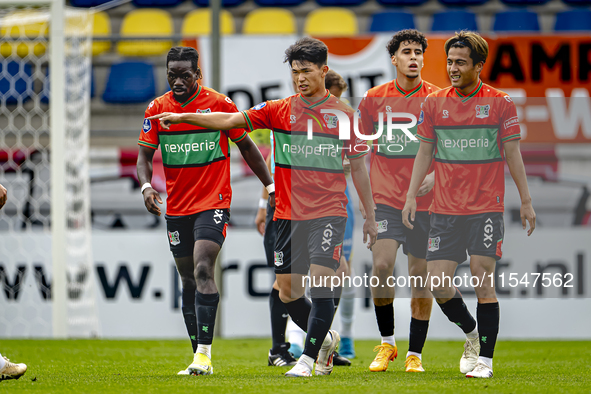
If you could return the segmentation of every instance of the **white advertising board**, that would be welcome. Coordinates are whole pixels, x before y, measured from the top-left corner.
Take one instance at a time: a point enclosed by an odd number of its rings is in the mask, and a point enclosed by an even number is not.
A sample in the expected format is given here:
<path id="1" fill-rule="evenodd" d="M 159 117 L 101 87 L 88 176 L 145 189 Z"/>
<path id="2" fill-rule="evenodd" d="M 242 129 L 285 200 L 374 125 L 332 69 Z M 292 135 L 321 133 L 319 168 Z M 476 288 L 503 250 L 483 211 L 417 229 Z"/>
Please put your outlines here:
<path id="1" fill-rule="evenodd" d="M 552 230 L 539 229 L 529 238 L 521 231 L 511 230 L 506 232 L 503 258 L 498 264 L 498 275 L 505 273 L 505 287 L 500 295 L 501 315 L 500 338 L 557 338 L 570 339 L 591 337 L 591 270 L 589 266 L 591 230 L 587 229 L 572 229 Z M 166 234 L 157 232 L 109 232 L 93 234 L 94 278 L 101 337 L 113 338 L 185 338 L 186 334 L 180 307 L 180 284 L 168 246 Z M 224 337 L 265 337 L 270 335 L 270 329 L 267 294 L 273 281 L 272 271 L 265 267 L 262 238 L 255 230 L 230 230 L 223 249 L 222 262 L 224 270 L 221 316 L 221 332 Z M 0 337 L 51 337 L 51 304 L 47 284 L 51 283 L 50 243 L 46 235 L 22 235 L 23 242 L 32 237 L 45 237 L 48 253 L 39 253 L 36 261 L 26 261 L 22 255 L 8 253 L 0 256 Z M 377 338 L 378 334 L 372 305 L 365 289 L 357 289 L 355 332 L 356 338 Z M 397 338 L 407 338 L 410 318 L 408 289 L 398 289 L 395 305 Z M 461 332 L 443 316 L 438 307 L 434 305 L 429 332 L 429 338 L 461 338 Z M 356 276 L 370 271 L 371 254 L 361 243 L 361 234 L 359 229 L 355 235 L 353 262 Z M 556 274 L 573 274 L 567 287 L 541 286 L 544 271 L 554 280 Z M 407 258 L 399 251 L 395 277 L 406 276 Z M 466 300 L 470 310 L 475 314 L 475 299 Z M 542 273 L 534 288 L 532 273 Z M 457 273 L 462 276 L 467 266 L 465 262 Z M 529 284 L 521 279 L 528 272 Z M 469 289 L 461 289 L 468 297 Z M 335 327 L 340 325 L 337 317 Z"/>

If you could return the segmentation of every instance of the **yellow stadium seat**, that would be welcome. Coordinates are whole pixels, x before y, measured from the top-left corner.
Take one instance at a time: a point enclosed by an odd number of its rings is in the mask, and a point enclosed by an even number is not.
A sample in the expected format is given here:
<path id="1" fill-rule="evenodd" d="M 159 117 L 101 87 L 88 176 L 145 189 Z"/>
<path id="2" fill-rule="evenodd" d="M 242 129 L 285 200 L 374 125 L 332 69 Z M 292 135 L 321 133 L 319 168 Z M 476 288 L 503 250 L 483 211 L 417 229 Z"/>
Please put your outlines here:
<path id="1" fill-rule="evenodd" d="M 309 13 L 305 20 L 304 34 L 308 35 L 329 37 L 330 36 L 355 36 L 358 32 L 358 26 L 355 14 L 349 9 L 334 7 L 326 7 L 317 9 Z"/>
<path id="2" fill-rule="evenodd" d="M 158 9 L 135 9 L 126 14 L 123 20 L 120 32 L 121 38 L 130 37 L 170 37 L 173 33 L 173 23 L 170 14 L 166 11 Z M 172 40 L 145 40 L 122 41 L 118 43 L 117 48 L 118 53 L 123 56 L 157 56 L 166 53 L 172 46 Z"/>
<path id="3" fill-rule="evenodd" d="M 5 42 L 0 45 L 0 53 L 2 57 L 7 57 L 16 52 L 16 56 L 25 57 L 31 52 L 37 57 L 43 55 L 46 50 L 46 45 L 49 28 L 47 14 L 37 10 L 19 10 L 8 13 L 0 22 L 1 27 L 0 32 L 0 37 L 4 38 Z M 14 40 L 20 37 L 25 38 L 29 41 L 22 41 Z M 40 39 L 36 42 L 32 40 Z"/>
<path id="4" fill-rule="evenodd" d="M 243 34 L 254 34 L 258 35 L 273 34 L 281 34 L 288 35 L 297 33 L 295 17 L 291 11 L 280 8 L 259 8 L 248 13 L 244 21 Z"/>
<path id="5" fill-rule="evenodd" d="M 94 13 L 93 33 L 93 37 L 100 36 L 111 36 L 111 24 L 110 19 L 107 13 L 102 11 Z M 110 50 L 111 46 L 110 41 L 102 40 L 94 40 L 93 38 L 92 51 L 93 56 L 97 56 L 105 52 Z"/>
<path id="6" fill-rule="evenodd" d="M 184 37 L 190 37 L 210 34 L 211 30 L 211 11 L 208 9 L 197 9 L 190 12 L 184 18 L 182 26 L 181 33 Z M 222 35 L 234 34 L 235 30 L 234 21 L 230 12 L 226 10 L 222 10 L 220 16 L 220 30 Z"/>

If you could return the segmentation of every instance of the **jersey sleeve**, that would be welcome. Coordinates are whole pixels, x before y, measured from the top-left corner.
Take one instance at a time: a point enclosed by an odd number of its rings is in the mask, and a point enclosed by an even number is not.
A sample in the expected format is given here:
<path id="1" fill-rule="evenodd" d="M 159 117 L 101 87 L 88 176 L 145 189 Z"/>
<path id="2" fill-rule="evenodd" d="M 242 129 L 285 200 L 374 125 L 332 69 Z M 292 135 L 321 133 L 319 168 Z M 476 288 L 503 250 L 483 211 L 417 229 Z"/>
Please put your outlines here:
<path id="1" fill-rule="evenodd" d="M 242 141 L 247 135 L 247 130 L 243 128 L 237 129 L 231 129 L 226 132 L 231 141 L 235 143 Z M 234 102 L 228 97 L 222 95 L 223 104 L 222 107 L 223 112 L 239 112 Z"/>
<path id="2" fill-rule="evenodd" d="M 500 126 L 500 133 L 501 141 L 503 144 L 509 141 L 521 139 L 520 130 L 519 120 L 517 114 L 516 107 L 510 96 L 506 95 L 503 100 L 503 109 L 501 113 Z"/>
<path id="3" fill-rule="evenodd" d="M 151 116 L 156 115 L 160 112 L 160 107 L 156 101 L 152 101 L 146 110 L 142 129 L 139 137 L 138 144 L 155 150 L 158 149 L 159 144 L 159 140 L 158 133 L 160 125 L 158 120 L 148 120 L 147 118 Z"/>
<path id="4" fill-rule="evenodd" d="M 372 102 L 372 99 L 367 97 L 368 92 L 366 92 L 358 107 L 359 125 L 359 130 L 362 134 L 367 135 L 373 135 L 375 132 L 373 121 L 371 106 Z"/>
<path id="5" fill-rule="evenodd" d="M 416 137 L 421 141 L 428 143 L 435 144 L 437 140 L 436 134 L 433 125 L 433 120 L 435 99 L 431 98 L 428 95 L 422 106 L 418 121 L 417 122 L 417 132 Z"/>
<path id="6" fill-rule="evenodd" d="M 272 122 L 272 112 L 273 102 L 268 101 L 258 104 L 250 109 L 241 112 L 246 122 L 248 130 L 251 131 L 258 129 L 273 129 Z"/>
<path id="7" fill-rule="evenodd" d="M 356 159 L 360 158 L 364 156 L 369 152 L 370 148 L 367 144 L 367 141 L 357 137 L 354 131 L 354 116 L 355 112 L 351 111 L 348 114 L 350 122 L 349 134 L 349 138 L 344 142 L 344 147 L 346 156 L 350 159 Z M 359 132 L 363 134 L 363 127 L 361 119 L 359 119 Z"/>

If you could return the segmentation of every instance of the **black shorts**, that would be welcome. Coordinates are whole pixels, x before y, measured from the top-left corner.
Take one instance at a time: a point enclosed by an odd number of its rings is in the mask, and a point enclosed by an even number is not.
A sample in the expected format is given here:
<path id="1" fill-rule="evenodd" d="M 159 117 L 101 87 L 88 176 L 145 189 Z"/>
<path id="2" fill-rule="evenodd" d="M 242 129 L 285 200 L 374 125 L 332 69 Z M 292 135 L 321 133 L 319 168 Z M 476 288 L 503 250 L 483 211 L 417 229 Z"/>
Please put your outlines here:
<path id="1" fill-rule="evenodd" d="M 402 222 L 402 211 L 387 205 L 377 204 L 376 217 L 376 222 L 378 226 L 378 240 L 383 239 L 392 239 L 397 241 L 403 245 L 403 251 L 407 256 L 409 253 L 418 258 L 425 258 L 427 253 L 427 244 L 429 235 L 430 223 L 429 212 L 416 212 L 415 216 L 414 227 L 412 230 L 407 228 Z"/>
<path id="2" fill-rule="evenodd" d="M 275 274 L 284 274 L 295 273 L 304 275 L 308 273 L 311 264 L 321 265 L 336 270 L 339 266 L 347 218 L 343 217 L 330 216 L 321 218 L 301 221 L 294 221 L 282 219 L 277 219 L 277 237 L 274 252 Z"/>
<path id="3" fill-rule="evenodd" d="M 207 240 L 212 241 L 222 246 L 226 236 L 226 231 L 230 217 L 229 209 L 215 209 L 200 212 L 192 215 L 184 216 L 165 216 L 167 228 L 170 250 L 176 258 L 192 256 L 194 249 L 194 243 L 198 240 Z"/>
<path id="4" fill-rule="evenodd" d="M 494 212 L 470 215 L 457 215 L 431 214 L 431 227 L 429 235 L 427 261 L 440 260 L 450 260 L 461 264 L 467 259 L 466 252 L 470 255 L 490 256 L 498 260 L 502 257 L 502 243 L 504 235 L 504 221 L 502 212 Z"/>
<path id="5" fill-rule="evenodd" d="M 267 264 L 270 268 L 274 266 L 274 252 L 275 244 L 277 236 L 277 222 L 273 220 L 275 209 L 268 204 L 267 203 L 267 208 L 265 226 L 265 232 L 263 238 L 263 242 L 266 256 Z"/>

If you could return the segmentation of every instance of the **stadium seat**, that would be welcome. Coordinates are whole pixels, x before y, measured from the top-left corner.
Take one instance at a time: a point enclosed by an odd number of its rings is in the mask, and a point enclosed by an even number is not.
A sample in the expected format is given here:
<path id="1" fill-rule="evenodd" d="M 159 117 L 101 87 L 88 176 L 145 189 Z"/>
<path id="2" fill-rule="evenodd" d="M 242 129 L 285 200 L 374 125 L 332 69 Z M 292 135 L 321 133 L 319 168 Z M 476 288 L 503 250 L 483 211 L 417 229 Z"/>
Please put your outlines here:
<path id="1" fill-rule="evenodd" d="M 317 3 L 322 6 L 329 6 L 344 7 L 357 6 L 362 4 L 366 2 L 366 0 L 316 0 Z"/>
<path id="2" fill-rule="evenodd" d="M 74 7 L 94 7 L 108 2 L 112 0 L 70 0 L 70 5 Z"/>
<path id="3" fill-rule="evenodd" d="M 561 12 L 556 14 L 556 20 L 554 30 L 557 31 L 591 31 L 591 11 L 586 9 L 576 9 L 578 10 L 573 10 Z"/>
<path id="4" fill-rule="evenodd" d="M 94 37 L 105 37 L 111 35 L 111 22 L 109 16 L 106 12 L 101 11 L 94 13 L 93 32 L 92 55 L 97 56 L 111 49 L 111 42 L 106 40 L 95 40 Z"/>
<path id="5" fill-rule="evenodd" d="M 234 7 L 242 4 L 246 0 L 222 0 L 222 6 L 225 7 Z M 194 4 L 200 7 L 209 7 L 209 0 L 193 0 Z"/>
<path id="6" fill-rule="evenodd" d="M 549 0 L 501 0 L 501 2 L 507 5 L 512 6 L 531 6 L 542 5 L 546 4 Z"/>
<path id="7" fill-rule="evenodd" d="M 524 10 L 519 10 L 515 11 L 506 11 L 497 13 L 494 20 L 493 31 L 498 32 L 525 31 L 540 31 L 537 13 Z"/>
<path id="8" fill-rule="evenodd" d="M 387 7 L 395 6 L 393 7 L 414 6 L 418 6 L 423 4 L 427 2 L 429 0 L 377 0 L 379 4 L 380 4 Z"/>
<path id="9" fill-rule="evenodd" d="M 6 105 L 17 104 L 20 98 L 23 103 L 30 99 L 34 93 L 33 88 L 32 68 L 30 64 L 23 62 L 12 61 L 8 62 L 0 62 L 0 101 L 5 101 Z"/>
<path id="10" fill-rule="evenodd" d="M 351 10 L 344 8 L 328 7 L 314 10 L 307 15 L 304 28 L 304 34 L 315 36 L 355 36 L 358 32 L 358 26 L 355 14 Z"/>
<path id="11" fill-rule="evenodd" d="M 143 103 L 152 100 L 156 94 L 154 71 L 153 65 L 143 62 L 123 62 L 111 66 L 103 96 L 103 100 L 108 103 L 117 104 Z"/>
<path id="12" fill-rule="evenodd" d="M 138 7 L 172 7 L 176 6 L 184 1 L 185 0 L 132 0 L 133 4 Z"/>
<path id="13" fill-rule="evenodd" d="M 17 10 L 6 14 L 0 21 L 1 28 L 0 31 L 0 36 L 5 37 L 17 38 L 22 36 L 26 36 L 30 39 L 47 36 L 49 31 L 49 25 L 47 20 L 39 22 L 34 22 L 23 24 L 20 21 L 24 18 L 34 17 L 37 15 L 41 16 L 41 11 L 33 10 Z M 0 53 L 2 57 L 7 57 L 13 54 L 13 50 L 16 50 L 16 55 L 20 57 L 25 57 L 32 52 L 37 58 L 46 52 L 46 45 L 43 41 L 35 43 L 31 41 L 3 40 L 4 41 L 0 46 Z"/>
<path id="14" fill-rule="evenodd" d="M 446 6 L 461 6 L 459 7 L 475 6 L 482 5 L 489 1 L 487 0 L 439 0 L 440 3 Z"/>
<path id="15" fill-rule="evenodd" d="M 267 7 L 286 7 L 297 6 L 306 1 L 304 0 L 255 0 L 255 3 L 260 6 Z"/>
<path id="16" fill-rule="evenodd" d="M 288 35 L 297 33 L 296 21 L 292 12 L 286 9 L 280 8 L 258 8 L 247 14 L 244 20 L 243 30 L 243 34 L 256 34 L 260 35 L 269 34 L 281 34 Z"/>
<path id="17" fill-rule="evenodd" d="M 147 40 L 120 41 L 117 46 L 118 53 L 123 56 L 157 56 L 166 53 L 172 46 L 172 40 L 153 39 L 157 37 L 170 37 L 173 33 L 173 24 L 171 16 L 167 11 L 156 9 L 136 9 L 127 13 L 123 19 L 120 32 L 121 38 L 130 37 L 151 37 Z"/>
<path id="18" fill-rule="evenodd" d="M 436 13 L 433 16 L 432 31 L 437 32 L 450 32 L 459 31 L 465 29 L 474 31 L 478 31 L 475 14 L 471 12 L 459 10 L 455 10 L 453 11 L 448 11 Z"/>
<path id="19" fill-rule="evenodd" d="M 406 29 L 415 29 L 414 17 L 412 13 L 393 11 L 388 11 L 386 12 L 382 12 L 372 15 L 369 31 L 372 32 L 391 32 Z"/>
<path id="20" fill-rule="evenodd" d="M 182 24 L 181 33 L 184 37 L 189 36 L 209 35 L 211 31 L 211 13 L 210 9 L 197 9 L 188 13 L 185 17 Z M 232 17 L 231 13 L 226 10 L 222 10 L 220 16 L 220 30 L 222 35 L 234 34 L 235 30 L 233 17 Z"/>

